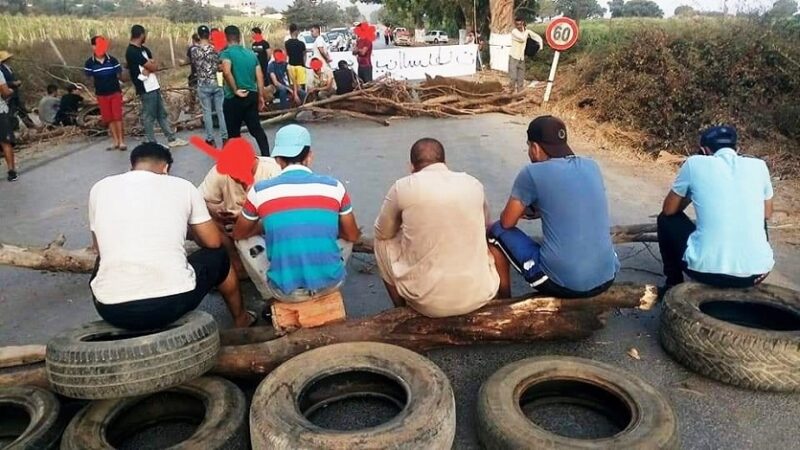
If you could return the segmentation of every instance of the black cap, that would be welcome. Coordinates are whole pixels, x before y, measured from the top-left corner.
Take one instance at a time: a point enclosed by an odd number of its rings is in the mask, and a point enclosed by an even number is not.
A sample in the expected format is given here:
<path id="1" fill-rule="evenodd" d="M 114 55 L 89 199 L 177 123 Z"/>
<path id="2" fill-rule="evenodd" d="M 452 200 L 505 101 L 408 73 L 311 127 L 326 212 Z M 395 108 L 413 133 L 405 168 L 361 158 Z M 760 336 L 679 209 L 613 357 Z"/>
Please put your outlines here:
<path id="1" fill-rule="evenodd" d="M 530 123 L 527 131 L 528 141 L 532 143 L 536 143 L 540 145 L 546 154 L 552 158 L 557 158 L 575 155 L 567 143 L 567 131 L 564 122 L 553 116 L 548 115 L 538 117 Z"/>
<path id="2" fill-rule="evenodd" d="M 700 142 L 701 147 L 707 147 L 715 149 L 715 150 L 724 147 L 735 148 L 737 143 L 737 134 L 736 130 L 733 126 L 723 125 L 711 127 L 702 132 Z"/>
<path id="3" fill-rule="evenodd" d="M 206 34 L 210 34 L 210 30 L 208 26 L 204 25 L 202 25 L 197 28 L 197 34 L 200 35 Z"/>

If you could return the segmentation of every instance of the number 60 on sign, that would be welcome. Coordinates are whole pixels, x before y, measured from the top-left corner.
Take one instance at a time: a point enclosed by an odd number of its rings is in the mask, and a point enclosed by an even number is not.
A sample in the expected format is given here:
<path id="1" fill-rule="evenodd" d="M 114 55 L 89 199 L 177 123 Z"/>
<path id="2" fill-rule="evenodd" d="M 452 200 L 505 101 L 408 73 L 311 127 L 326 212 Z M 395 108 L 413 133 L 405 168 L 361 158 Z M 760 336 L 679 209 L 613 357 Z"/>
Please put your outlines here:
<path id="1" fill-rule="evenodd" d="M 577 23 L 571 19 L 564 16 L 553 21 L 548 25 L 545 35 L 548 44 L 555 52 L 553 61 L 544 98 L 544 102 L 548 102 L 551 94 L 560 53 L 569 49 L 577 43 L 579 36 L 579 28 Z"/>

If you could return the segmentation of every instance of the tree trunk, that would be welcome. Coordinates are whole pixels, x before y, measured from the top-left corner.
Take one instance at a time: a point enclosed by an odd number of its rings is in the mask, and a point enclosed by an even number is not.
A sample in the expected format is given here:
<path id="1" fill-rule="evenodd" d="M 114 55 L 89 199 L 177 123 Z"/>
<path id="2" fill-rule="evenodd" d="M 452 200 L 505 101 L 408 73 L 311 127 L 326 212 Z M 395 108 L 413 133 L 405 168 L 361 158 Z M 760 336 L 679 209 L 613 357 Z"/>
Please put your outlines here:
<path id="1" fill-rule="evenodd" d="M 497 33 L 502 34 L 509 33 L 513 27 L 514 20 L 513 16 L 514 8 L 514 0 L 490 0 L 490 14 L 491 18 L 490 27 L 492 33 Z"/>
<path id="2" fill-rule="evenodd" d="M 351 320 L 309 329 L 301 329 L 278 337 L 268 328 L 223 331 L 221 340 L 227 344 L 242 344 L 223 346 L 213 373 L 232 378 L 261 378 L 289 359 L 308 350 L 336 343 L 369 341 L 393 344 L 419 352 L 443 347 L 493 343 L 517 343 L 565 339 L 574 340 L 587 337 L 604 326 L 608 311 L 617 308 L 631 308 L 650 309 L 656 301 L 655 287 L 620 283 L 615 285 L 604 293 L 588 299 L 575 299 L 565 300 L 547 297 L 531 297 L 497 300 L 470 314 L 443 318 L 428 318 L 407 307 L 390 309 L 371 317 Z M 40 363 L 0 370 L 0 387 L 27 384 L 47 386 L 44 366 Z M 271 339 L 264 342 L 250 342 Z"/>
<path id="3" fill-rule="evenodd" d="M 70 250 L 64 248 L 65 239 L 62 234 L 58 238 L 43 248 L 25 247 L 0 243 L 0 265 L 6 265 L 22 267 L 38 270 L 61 272 L 90 273 L 93 269 L 97 255 L 93 249 L 89 248 Z M 610 229 L 611 236 L 614 243 L 647 242 L 658 242 L 655 234 L 656 224 L 642 224 L 626 226 L 615 226 Z M 353 251 L 359 253 L 373 253 L 372 237 L 364 236 L 354 246 Z M 187 245 L 193 246 L 195 244 L 191 243 Z"/>

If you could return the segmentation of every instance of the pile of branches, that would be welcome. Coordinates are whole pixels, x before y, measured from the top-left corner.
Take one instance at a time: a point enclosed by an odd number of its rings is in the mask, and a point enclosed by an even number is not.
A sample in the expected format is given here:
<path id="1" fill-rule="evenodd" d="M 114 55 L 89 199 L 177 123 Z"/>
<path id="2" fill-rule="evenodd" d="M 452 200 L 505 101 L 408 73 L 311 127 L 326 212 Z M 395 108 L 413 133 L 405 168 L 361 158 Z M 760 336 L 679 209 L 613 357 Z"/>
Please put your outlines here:
<path id="1" fill-rule="evenodd" d="M 353 92 L 303 104 L 287 110 L 274 110 L 261 113 L 263 126 L 294 120 L 322 120 L 336 116 L 343 116 L 371 121 L 387 126 L 392 117 L 424 117 L 445 118 L 490 113 L 503 113 L 511 115 L 525 114 L 535 105 L 540 104 L 539 96 L 531 91 L 512 93 L 507 91 L 499 81 L 479 82 L 437 76 L 416 84 L 403 81 L 384 79 L 368 84 Z M 105 134 L 106 130 L 100 119 L 97 104 L 89 104 L 81 109 L 77 117 L 77 126 L 45 129 L 31 129 L 22 135 L 20 140 L 25 143 L 40 142 L 80 135 L 93 136 Z M 202 114 L 194 90 L 189 88 L 167 88 L 162 90 L 173 126 L 179 130 L 202 128 Z M 143 134 L 140 118 L 141 114 L 141 104 L 133 94 L 125 93 L 124 109 L 125 135 L 136 136 Z"/>

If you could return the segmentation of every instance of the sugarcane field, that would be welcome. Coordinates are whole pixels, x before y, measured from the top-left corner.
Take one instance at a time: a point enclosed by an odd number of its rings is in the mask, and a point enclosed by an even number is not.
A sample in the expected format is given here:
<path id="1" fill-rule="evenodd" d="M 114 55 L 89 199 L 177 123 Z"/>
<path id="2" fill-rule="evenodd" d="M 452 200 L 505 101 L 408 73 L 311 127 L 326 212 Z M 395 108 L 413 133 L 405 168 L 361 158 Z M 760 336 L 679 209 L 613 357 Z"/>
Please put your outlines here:
<path id="1" fill-rule="evenodd" d="M 708 1 L 660 0 L 262 0 L 250 2 L 223 0 L 6 0 L 0 9 L 0 450 L 167 449 L 252 450 L 800 449 L 800 8 L 797 0 Z"/>

